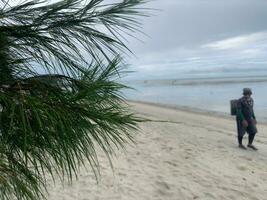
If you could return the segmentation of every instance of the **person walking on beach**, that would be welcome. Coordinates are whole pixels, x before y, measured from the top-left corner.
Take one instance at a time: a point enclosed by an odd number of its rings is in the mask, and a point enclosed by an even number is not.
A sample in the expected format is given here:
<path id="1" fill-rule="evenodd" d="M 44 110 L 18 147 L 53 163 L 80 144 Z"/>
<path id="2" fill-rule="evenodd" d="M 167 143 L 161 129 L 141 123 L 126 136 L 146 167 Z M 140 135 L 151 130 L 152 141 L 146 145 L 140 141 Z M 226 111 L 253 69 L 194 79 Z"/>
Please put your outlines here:
<path id="1" fill-rule="evenodd" d="M 257 150 L 257 148 L 252 144 L 257 131 L 256 125 L 257 123 L 253 108 L 254 102 L 251 96 L 252 92 L 250 88 L 244 88 L 243 91 L 243 97 L 238 100 L 237 107 L 237 112 L 236 119 L 237 123 L 238 139 L 239 147 L 243 149 L 247 149 L 242 143 L 243 137 L 247 131 L 248 134 L 248 143 L 247 147 L 253 149 L 253 150 Z"/>

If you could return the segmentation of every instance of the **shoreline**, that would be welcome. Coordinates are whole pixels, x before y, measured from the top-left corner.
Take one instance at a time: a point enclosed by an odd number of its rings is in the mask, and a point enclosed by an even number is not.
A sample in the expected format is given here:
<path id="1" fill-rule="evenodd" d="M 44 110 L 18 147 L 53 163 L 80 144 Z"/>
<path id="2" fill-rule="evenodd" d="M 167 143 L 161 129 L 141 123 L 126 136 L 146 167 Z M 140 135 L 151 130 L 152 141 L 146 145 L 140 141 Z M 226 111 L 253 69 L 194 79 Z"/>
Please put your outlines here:
<path id="1" fill-rule="evenodd" d="M 206 110 L 204 109 L 197 108 L 186 106 L 176 105 L 172 105 L 160 103 L 151 102 L 147 101 L 131 100 L 127 100 L 127 102 L 141 104 L 148 105 L 148 106 L 150 105 L 163 108 L 170 109 L 174 109 L 178 111 L 188 112 L 189 113 L 201 115 L 217 117 L 219 118 L 226 119 L 235 120 L 235 116 L 231 116 L 229 112 L 229 114 L 223 112 Z M 265 125 L 267 121 L 267 120 L 257 119 L 258 124 Z"/>

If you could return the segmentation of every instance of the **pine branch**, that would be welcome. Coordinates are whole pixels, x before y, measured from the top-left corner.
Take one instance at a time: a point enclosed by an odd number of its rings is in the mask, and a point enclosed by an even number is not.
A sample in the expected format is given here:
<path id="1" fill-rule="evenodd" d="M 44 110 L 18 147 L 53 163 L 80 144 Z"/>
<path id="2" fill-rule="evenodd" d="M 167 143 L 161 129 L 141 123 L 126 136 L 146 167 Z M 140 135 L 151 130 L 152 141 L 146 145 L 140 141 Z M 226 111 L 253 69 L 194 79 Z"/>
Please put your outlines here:
<path id="1" fill-rule="evenodd" d="M 21 200 L 43 199 L 46 186 L 46 176 L 66 178 L 71 182 L 73 178 L 77 178 L 78 167 L 89 162 L 97 178 L 99 174 L 99 165 L 97 157 L 96 146 L 100 147 L 110 160 L 116 149 L 125 147 L 128 142 L 133 142 L 134 134 L 141 120 L 131 113 L 121 91 L 128 87 L 117 82 L 125 67 L 119 54 L 130 51 L 124 43 L 120 34 L 123 30 L 130 34 L 139 30 L 140 24 L 138 18 L 146 16 L 140 6 L 147 1 L 143 0 L 124 0 L 118 3 L 106 4 L 104 0 L 61 0 L 56 3 L 49 3 L 40 0 L 32 1 L 27 0 L 15 6 L 10 6 L 8 2 L 1 0 L 0 5 L 0 142 L 0 198 L 4 200 L 16 199 Z"/>
<path id="2" fill-rule="evenodd" d="M 16 42 L 12 50 L 14 55 L 19 53 L 23 58 L 26 55 L 33 61 L 45 66 L 50 70 L 57 70 L 59 65 L 66 71 L 70 70 L 76 72 L 81 70 L 79 65 L 86 65 L 93 59 L 99 61 L 104 57 L 109 61 L 110 55 L 116 56 L 120 52 L 127 50 L 126 46 L 116 33 L 119 28 L 130 32 L 139 30 L 136 27 L 140 25 L 135 17 L 144 15 L 137 10 L 136 6 L 146 2 L 143 0 L 129 0 L 107 5 L 105 5 L 103 0 L 94 0 L 85 5 L 83 0 L 73 0 L 63 1 L 43 6 L 40 1 L 29 1 L 17 6 L 5 9 L 2 12 L 3 18 L 2 22 L 3 24 L 0 28 L 1 32 L 6 33 L 9 38 Z M 84 57 L 83 52 L 89 53 L 91 58 Z M 51 59 L 56 63 L 50 63 Z M 61 74 L 63 70 L 59 70 Z"/>

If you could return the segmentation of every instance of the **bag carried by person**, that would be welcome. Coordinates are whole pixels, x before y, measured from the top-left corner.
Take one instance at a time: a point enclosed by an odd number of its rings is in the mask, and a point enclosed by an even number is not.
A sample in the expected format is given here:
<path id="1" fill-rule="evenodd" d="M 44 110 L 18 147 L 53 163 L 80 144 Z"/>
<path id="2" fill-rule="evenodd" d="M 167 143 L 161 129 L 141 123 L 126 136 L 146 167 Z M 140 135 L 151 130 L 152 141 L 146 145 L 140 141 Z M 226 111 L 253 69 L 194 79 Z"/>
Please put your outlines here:
<path id="1" fill-rule="evenodd" d="M 238 100 L 239 99 L 233 99 L 235 100 L 230 100 L 230 111 L 231 115 L 235 116 L 237 114 Z"/>

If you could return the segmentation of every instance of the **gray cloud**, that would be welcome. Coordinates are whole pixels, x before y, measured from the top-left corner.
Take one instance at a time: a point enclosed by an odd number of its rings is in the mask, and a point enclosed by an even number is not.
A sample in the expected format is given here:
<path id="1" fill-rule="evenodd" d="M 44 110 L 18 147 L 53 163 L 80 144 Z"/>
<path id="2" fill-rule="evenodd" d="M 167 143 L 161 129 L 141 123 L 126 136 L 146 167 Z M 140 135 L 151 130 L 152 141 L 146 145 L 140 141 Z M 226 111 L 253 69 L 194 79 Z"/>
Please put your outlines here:
<path id="1" fill-rule="evenodd" d="M 137 57 L 130 59 L 134 69 L 139 70 L 143 75 L 147 73 L 148 76 L 155 77 L 166 75 L 167 76 L 177 73 L 183 68 L 198 68 L 198 70 L 204 69 L 208 66 L 212 66 L 221 69 L 227 67 L 237 66 L 245 68 L 252 67 L 262 68 L 266 66 L 266 49 L 267 43 L 266 36 L 267 24 L 265 20 L 267 17 L 267 1 L 263 0 L 167 0 L 161 1 L 152 1 L 148 6 L 157 9 L 161 9 L 161 11 L 155 11 L 156 15 L 149 18 L 144 21 L 144 32 L 150 36 L 149 38 L 141 35 L 137 36 L 145 42 L 143 43 L 137 42 L 131 39 L 130 45 Z M 222 49 L 218 48 L 221 45 L 236 45 L 239 47 Z M 170 70 L 170 74 L 164 72 Z"/>
<path id="2" fill-rule="evenodd" d="M 267 24 L 265 20 L 267 17 L 267 1 L 243 0 L 242 1 L 236 0 L 207 0 L 203 1 L 199 0 L 167 0 L 161 1 L 157 0 L 147 5 L 153 8 L 160 9 L 162 11 L 155 11 L 156 16 L 151 17 L 144 22 L 144 32 L 148 34 L 152 39 L 144 38 L 142 39 L 146 41 L 145 45 L 132 45 L 138 54 L 139 50 L 149 51 L 156 48 L 160 50 L 163 50 L 174 47 L 187 46 L 194 46 L 211 40 L 215 40 L 239 35 L 242 34 L 251 33 L 267 29 Z"/>

